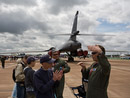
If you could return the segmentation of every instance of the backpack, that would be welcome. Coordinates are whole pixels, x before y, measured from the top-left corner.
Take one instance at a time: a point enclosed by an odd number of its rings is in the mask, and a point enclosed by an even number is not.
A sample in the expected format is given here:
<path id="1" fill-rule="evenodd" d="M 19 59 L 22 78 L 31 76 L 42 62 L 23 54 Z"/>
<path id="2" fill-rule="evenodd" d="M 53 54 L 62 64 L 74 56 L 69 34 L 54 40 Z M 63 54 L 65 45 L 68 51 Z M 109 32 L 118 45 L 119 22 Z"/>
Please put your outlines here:
<path id="1" fill-rule="evenodd" d="M 15 72 L 17 65 L 13 70 L 12 74 L 12 78 L 15 83 L 16 81 Z M 23 63 L 19 63 L 22 64 L 22 68 L 24 69 L 24 67 L 25 67 Z"/>

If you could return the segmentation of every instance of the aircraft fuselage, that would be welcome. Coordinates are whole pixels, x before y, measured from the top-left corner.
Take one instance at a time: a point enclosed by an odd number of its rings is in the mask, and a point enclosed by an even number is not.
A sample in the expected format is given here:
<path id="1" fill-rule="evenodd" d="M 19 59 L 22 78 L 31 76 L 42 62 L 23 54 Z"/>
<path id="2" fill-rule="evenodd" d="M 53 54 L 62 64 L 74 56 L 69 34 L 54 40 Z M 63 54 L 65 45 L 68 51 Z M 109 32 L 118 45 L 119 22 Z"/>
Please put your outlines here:
<path id="1" fill-rule="evenodd" d="M 75 51 L 80 48 L 81 48 L 81 43 L 78 41 L 69 40 L 58 50 L 61 52 Z"/>

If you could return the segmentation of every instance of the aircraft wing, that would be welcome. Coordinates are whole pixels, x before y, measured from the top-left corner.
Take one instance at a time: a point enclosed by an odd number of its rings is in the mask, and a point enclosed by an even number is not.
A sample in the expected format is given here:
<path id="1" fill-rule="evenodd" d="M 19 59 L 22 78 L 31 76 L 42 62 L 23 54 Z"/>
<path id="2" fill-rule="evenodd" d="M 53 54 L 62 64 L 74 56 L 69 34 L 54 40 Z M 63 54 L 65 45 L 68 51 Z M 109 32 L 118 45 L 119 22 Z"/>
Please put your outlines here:
<path id="1" fill-rule="evenodd" d="M 78 34 L 80 33 L 76 34 L 76 35 L 85 36 L 114 36 L 116 35 L 104 34 Z M 58 36 L 65 35 L 73 35 L 71 34 L 56 34 L 53 36 L 57 36 L 60 35 Z"/>
<path id="2" fill-rule="evenodd" d="M 11 52 L 6 52 L 0 53 L 0 55 L 5 54 L 10 54 L 23 53 L 32 53 L 43 52 L 47 52 L 55 48 L 53 47 L 52 47 L 47 50 L 42 50 L 30 51 L 23 51 Z"/>
<path id="3" fill-rule="evenodd" d="M 106 52 L 130 52 L 130 51 L 118 50 L 106 50 Z"/>
<path id="4" fill-rule="evenodd" d="M 38 50 L 40 51 L 23 51 L 11 52 L 6 52 L 0 53 L 0 55 L 8 54 L 12 54 L 21 53 L 31 53 L 44 52 L 48 52 L 48 50 L 43 50 L 45 51 L 42 50 Z"/>
<path id="5" fill-rule="evenodd" d="M 89 36 L 114 36 L 116 35 L 104 34 L 79 34 L 77 35 Z"/>

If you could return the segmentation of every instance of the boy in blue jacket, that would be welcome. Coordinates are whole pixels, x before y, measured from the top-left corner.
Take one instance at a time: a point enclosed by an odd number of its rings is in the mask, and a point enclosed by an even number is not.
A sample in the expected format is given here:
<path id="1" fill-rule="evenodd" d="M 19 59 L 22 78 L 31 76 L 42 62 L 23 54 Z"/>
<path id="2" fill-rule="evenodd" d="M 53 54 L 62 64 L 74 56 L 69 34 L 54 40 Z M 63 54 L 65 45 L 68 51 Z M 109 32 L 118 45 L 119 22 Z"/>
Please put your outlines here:
<path id="1" fill-rule="evenodd" d="M 41 68 L 34 73 L 34 86 L 36 97 L 37 98 L 55 98 L 55 94 L 54 90 L 55 86 L 57 86 L 58 81 L 62 78 L 63 72 L 64 71 L 60 71 L 52 72 L 52 65 L 54 62 L 53 58 L 52 60 L 51 57 L 48 55 L 44 55 L 46 56 L 41 57 L 40 62 L 42 66 L 41 67 Z"/>

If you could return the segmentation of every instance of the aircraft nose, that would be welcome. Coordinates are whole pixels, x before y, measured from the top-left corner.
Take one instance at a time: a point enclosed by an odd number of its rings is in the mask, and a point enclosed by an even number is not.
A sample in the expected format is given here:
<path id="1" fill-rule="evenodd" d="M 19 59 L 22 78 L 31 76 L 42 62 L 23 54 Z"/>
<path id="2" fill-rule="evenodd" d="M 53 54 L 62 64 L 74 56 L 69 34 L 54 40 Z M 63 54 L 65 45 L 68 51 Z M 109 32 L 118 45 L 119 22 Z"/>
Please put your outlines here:
<path id="1" fill-rule="evenodd" d="M 58 51 L 68 51 L 69 47 L 68 45 L 64 45 L 58 49 L 60 50 Z"/>
<path id="2" fill-rule="evenodd" d="M 66 48 L 62 47 L 58 50 L 60 51 L 64 51 L 65 49 Z"/>

